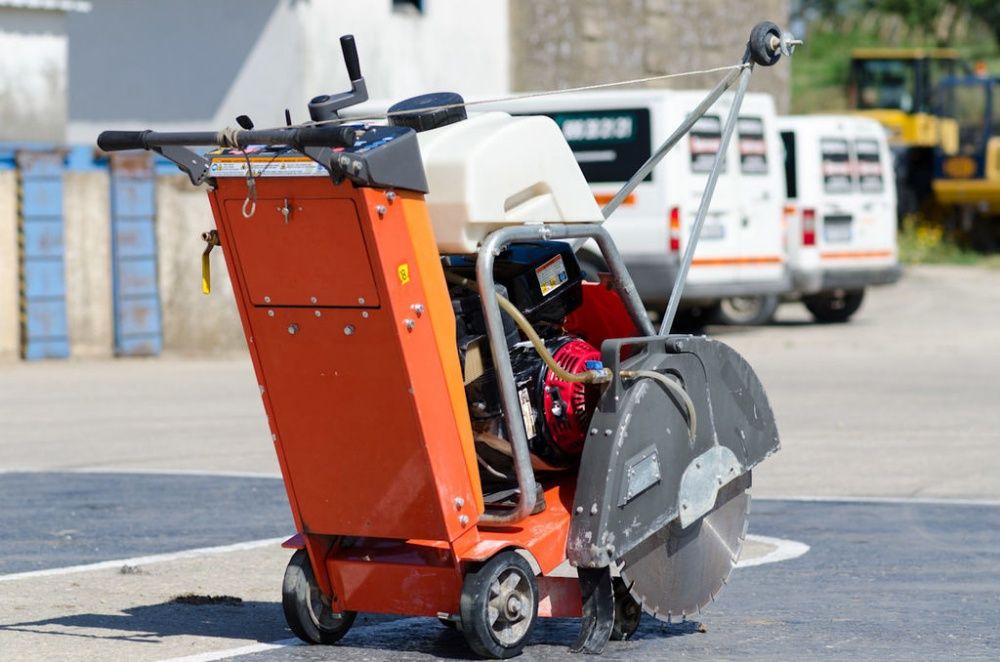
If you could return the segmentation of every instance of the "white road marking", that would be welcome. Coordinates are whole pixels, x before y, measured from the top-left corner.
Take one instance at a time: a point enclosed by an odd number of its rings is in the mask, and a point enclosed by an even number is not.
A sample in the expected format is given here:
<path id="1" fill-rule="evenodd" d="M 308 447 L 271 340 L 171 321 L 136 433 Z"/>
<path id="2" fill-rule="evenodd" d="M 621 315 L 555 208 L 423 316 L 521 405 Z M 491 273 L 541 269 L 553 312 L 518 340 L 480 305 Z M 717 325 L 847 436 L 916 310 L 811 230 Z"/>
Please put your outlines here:
<path id="1" fill-rule="evenodd" d="M 811 549 L 809 545 L 798 541 L 759 535 L 749 534 L 746 539 L 776 547 L 773 550 L 762 556 L 754 558 L 742 559 L 737 563 L 737 568 L 743 568 L 791 560 L 802 556 Z"/>
<path id="2" fill-rule="evenodd" d="M 154 475 L 239 478 L 268 479 L 280 480 L 282 476 L 278 473 L 225 471 L 188 469 L 155 469 L 110 467 L 56 468 L 20 468 L 0 469 L 0 474 L 15 474 L 24 473 L 28 474 L 45 473 L 55 474 L 59 473 L 88 474 L 146 475 Z"/>
<path id="3" fill-rule="evenodd" d="M 211 662 L 226 659 L 233 657 L 286 647 L 302 645 L 302 641 L 296 638 L 290 638 L 267 643 L 263 643 L 253 644 L 241 647 L 197 654 L 193 655 L 165 660 L 162 662 Z"/>
<path id="4" fill-rule="evenodd" d="M 855 496 L 753 496 L 754 500 L 831 503 L 842 503 L 905 504 L 959 506 L 978 506 L 995 507 L 1000 506 L 1000 500 L 986 499 L 953 498 L 941 497 L 889 497 Z"/>
<path id="5" fill-rule="evenodd" d="M 130 558 L 105 561 L 95 563 L 0 575 L 0 582 L 69 574 L 116 568 L 126 565 L 135 566 L 147 565 L 165 562 L 255 549 L 270 546 L 278 546 L 289 537 L 280 537 L 255 540 L 220 546 L 189 549 L 176 552 Z"/>

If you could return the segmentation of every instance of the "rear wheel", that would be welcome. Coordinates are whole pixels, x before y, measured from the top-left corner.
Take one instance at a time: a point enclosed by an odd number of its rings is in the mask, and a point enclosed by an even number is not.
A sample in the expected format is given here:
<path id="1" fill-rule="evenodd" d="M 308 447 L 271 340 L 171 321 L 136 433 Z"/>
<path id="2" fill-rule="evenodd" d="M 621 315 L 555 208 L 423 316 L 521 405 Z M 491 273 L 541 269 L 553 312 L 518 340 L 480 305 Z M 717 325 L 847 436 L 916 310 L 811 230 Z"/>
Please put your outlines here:
<path id="1" fill-rule="evenodd" d="M 282 605 L 287 624 L 294 634 L 307 643 L 328 645 L 336 643 L 348 632 L 357 614 L 353 611 L 333 612 L 329 600 L 318 587 L 306 550 L 300 549 L 293 554 L 285 571 L 282 589 Z"/>
<path id="2" fill-rule="evenodd" d="M 537 618 L 538 602 L 538 590 L 534 572 L 528 562 L 515 551 L 504 551 L 494 556 L 476 570 L 466 575 L 460 601 L 461 629 L 471 649 L 482 658 L 509 658 L 519 654 L 529 638 Z"/>
<path id="3" fill-rule="evenodd" d="M 845 323 L 857 312 L 861 305 L 864 297 L 864 290 L 857 290 L 826 292 L 803 298 L 803 303 L 818 323 Z"/>
<path id="4" fill-rule="evenodd" d="M 720 301 L 713 315 L 714 322 L 729 325 L 762 325 L 767 323 L 772 319 L 779 302 L 777 295 L 759 295 L 755 296 L 744 296 L 730 297 Z"/>

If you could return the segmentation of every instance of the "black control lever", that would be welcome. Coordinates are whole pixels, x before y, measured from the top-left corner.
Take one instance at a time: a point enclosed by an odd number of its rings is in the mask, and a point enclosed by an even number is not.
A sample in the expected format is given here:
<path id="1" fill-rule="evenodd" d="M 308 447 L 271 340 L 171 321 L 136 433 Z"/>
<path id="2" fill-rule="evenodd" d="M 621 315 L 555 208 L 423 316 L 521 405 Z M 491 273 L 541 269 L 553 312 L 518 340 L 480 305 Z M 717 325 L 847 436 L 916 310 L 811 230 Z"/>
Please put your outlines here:
<path id="1" fill-rule="evenodd" d="M 321 95 L 314 98 L 308 104 L 310 116 L 313 121 L 324 121 L 338 118 L 338 110 L 361 103 L 369 99 L 366 84 L 361 74 L 358 56 L 353 35 L 343 35 L 340 40 L 344 61 L 351 83 L 351 91 L 332 95 Z"/>

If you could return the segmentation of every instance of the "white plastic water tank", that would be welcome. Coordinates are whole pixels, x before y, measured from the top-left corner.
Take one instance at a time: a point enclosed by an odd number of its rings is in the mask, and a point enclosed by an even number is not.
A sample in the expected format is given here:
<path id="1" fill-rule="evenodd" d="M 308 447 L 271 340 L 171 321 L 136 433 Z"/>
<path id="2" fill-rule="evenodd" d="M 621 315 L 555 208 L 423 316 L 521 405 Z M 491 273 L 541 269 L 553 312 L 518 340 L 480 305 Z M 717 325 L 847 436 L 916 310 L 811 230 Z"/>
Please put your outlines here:
<path id="1" fill-rule="evenodd" d="M 543 116 L 513 117 L 502 111 L 471 115 L 468 119 L 417 134 L 430 191 L 426 199 L 439 250 L 443 253 L 473 253 L 487 234 L 503 226 L 531 223 L 598 223 L 604 220 L 593 194 L 560 130 L 553 120 Z"/>

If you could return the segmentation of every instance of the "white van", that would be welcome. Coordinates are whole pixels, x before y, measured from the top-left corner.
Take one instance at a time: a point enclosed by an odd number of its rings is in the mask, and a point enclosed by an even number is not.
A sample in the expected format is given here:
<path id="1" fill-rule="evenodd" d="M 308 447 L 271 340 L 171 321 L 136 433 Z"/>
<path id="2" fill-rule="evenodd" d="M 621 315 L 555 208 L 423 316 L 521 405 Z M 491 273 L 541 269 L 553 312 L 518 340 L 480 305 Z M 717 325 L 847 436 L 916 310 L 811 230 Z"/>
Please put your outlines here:
<path id="1" fill-rule="evenodd" d="M 698 245 L 683 294 L 682 308 L 710 311 L 718 321 L 747 324 L 763 323 L 770 319 L 780 295 L 790 289 L 782 225 L 782 212 L 785 196 L 782 154 L 775 123 L 776 117 L 772 96 L 750 93 L 745 96 L 734 135 Z M 712 163 L 721 142 L 721 130 L 732 101 L 732 93 L 724 95 L 635 190 L 609 220 L 607 228 L 617 244 L 647 307 L 662 310 L 669 296 Z M 557 121 L 599 203 L 603 207 L 706 95 L 706 91 L 644 90 L 567 94 L 505 102 L 488 107 L 519 114 L 545 114 Z M 604 268 L 597 253 L 584 247 L 580 252 L 581 262 L 592 271 Z"/>
<path id="2" fill-rule="evenodd" d="M 785 153 L 785 171 L 788 200 L 785 210 L 788 236 L 788 248 L 794 291 L 789 299 L 801 299 L 816 320 L 822 322 L 845 322 L 860 308 L 866 287 L 896 282 L 902 273 L 898 262 L 896 193 L 891 154 L 882 125 L 871 118 L 831 116 L 789 116 L 777 118 Z"/>

